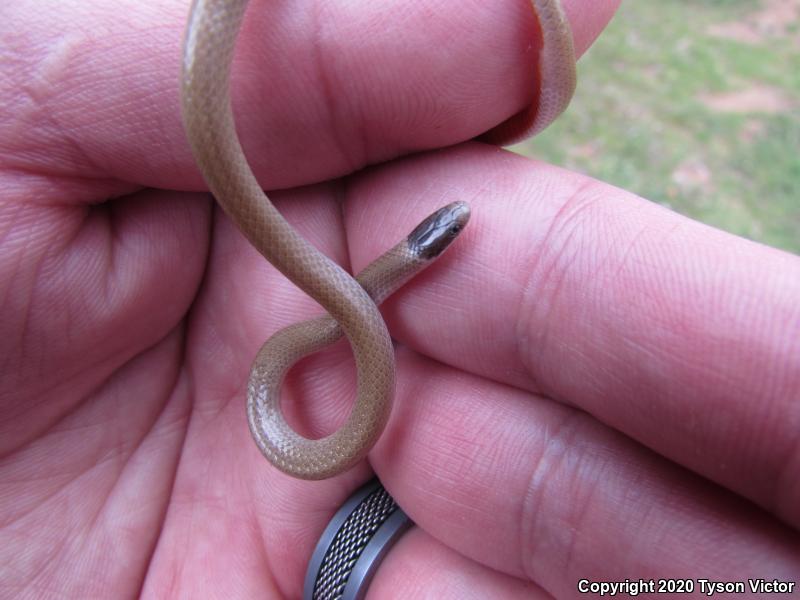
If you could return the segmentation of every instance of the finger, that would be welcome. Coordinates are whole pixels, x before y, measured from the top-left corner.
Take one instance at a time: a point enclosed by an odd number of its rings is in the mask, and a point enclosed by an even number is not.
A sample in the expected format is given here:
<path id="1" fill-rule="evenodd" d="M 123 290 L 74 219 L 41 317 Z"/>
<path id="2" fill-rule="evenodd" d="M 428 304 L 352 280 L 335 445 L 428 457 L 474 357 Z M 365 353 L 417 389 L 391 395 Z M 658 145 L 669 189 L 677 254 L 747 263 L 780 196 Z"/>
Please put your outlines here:
<path id="1" fill-rule="evenodd" d="M 486 598 L 501 598 L 505 600 L 545 600 L 552 597 L 532 583 L 500 573 L 468 559 L 436 540 L 419 528 L 412 528 L 396 544 L 381 564 L 369 589 L 370 598 L 434 598 L 438 600 L 482 600 Z"/>
<path id="2" fill-rule="evenodd" d="M 562 0 L 562 4 L 572 30 L 576 55 L 580 56 L 586 52 L 600 34 L 619 6 L 622 0 L 596 0 L 592 2 L 586 2 L 582 0 Z M 592 14 L 587 15 L 581 14 L 587 11 Z"/>
<path id="3" fill-rule="evenodd" d="M 535 57 L 526 51 L 537 26 L 527 1 L 511 0 L 491 4 L 433 0 L 421 2 L 285 3 L 252 0 L 240 37 L 232 85 L 237 123 L 247 155 L 266 188 L 284 187 L 329 178 L 415 149 L 442 146 L 476 136 L 518 112 L 532 100 Z M 18 2 L 3 9 L 4 20 L 16 33 L 3 39 L 5 80 L 0 155 L 9 169 L 95 177 L 111 177 L 158 187 L 200 189 L 204 186 L 188 149 L 178 111 L 178 78 L 183 31 L 188 10 L 187 3 L 60 3 L 43 12 L 30 2 Z M 613 3 L 575 2 L 568 5 L 581 48 L 594 38 L 611 16 Z"/>
<path id="4" fill-rule="evenodd" d="M 723 581 L 762 577 L 790 580 L 800 569 L 800 544 L 788 530 L 756 507 L 657 456 L 579 410 L 448 367 L 405 350 L 398 353 L 399 377 L 398 401 L 390 426 L 371 455 L 372 464 L 393 496 L 422 529 L 464 555 L 497 570 L 534 581 L 557 598 L 581 597 L 576 586 L 580 579 L 613 580 L 688 577 Z"/>
<path id="5" fill-rule="evenodd" d="M 356 272 L 395 237 L 435 207 L 460 198 L 473 204 L 473 220 L 449 253 L 384 305 L 393 336 L 421 352 L 458 367 L 573 404 L 661 453 L 751 498 L 794 525 L 800 524 L 800 454 L 796 453 L 800 403 L 800 259 L 706 227 L 615 188 L 485 146 L 471 145 L 397 163 L 351 180 L 346 223 Z"/>

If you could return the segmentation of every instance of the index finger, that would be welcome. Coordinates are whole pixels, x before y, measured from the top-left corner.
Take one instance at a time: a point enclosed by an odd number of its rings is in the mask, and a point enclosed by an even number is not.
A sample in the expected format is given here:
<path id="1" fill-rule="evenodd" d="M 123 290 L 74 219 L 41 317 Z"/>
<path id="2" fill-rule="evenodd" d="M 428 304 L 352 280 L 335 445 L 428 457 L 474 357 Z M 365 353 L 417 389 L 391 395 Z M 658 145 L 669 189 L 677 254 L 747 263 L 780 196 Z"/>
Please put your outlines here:
<path id="1" fill-rule="evenodd" d="M 800 258 L 707 227 L 609 185 L 485 146 L 473 144 L 396 163 L 358 178 L 349 186 L 352 207 L 347 224 L 355 271 L 378 252 L 383 239 L 391 239 L 412 222 L 411 214 L 424 214 L 435 205 L 458 198 L 473 204 L 473 220 L 451 253 L 385 303 L 393 336 L 417 351 L 454 366 L 577 406 L 662 454 L 755 501 L 793 525 L 800 526 L 800 455 L 796 452 L 800 414 Z"/>

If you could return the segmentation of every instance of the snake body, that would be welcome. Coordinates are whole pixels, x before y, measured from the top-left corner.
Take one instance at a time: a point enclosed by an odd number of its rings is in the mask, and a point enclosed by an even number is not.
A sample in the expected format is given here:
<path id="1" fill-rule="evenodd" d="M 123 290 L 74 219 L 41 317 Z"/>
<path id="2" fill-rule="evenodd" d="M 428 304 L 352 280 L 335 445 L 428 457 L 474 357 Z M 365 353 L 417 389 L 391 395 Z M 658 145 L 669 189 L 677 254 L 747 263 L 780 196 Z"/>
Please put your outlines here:
<path id="1" fill-rule="evenodd" d="M 194 0 L 184 40 L 181 85 L 181 105 L 184 125 L 195 160 L 216 200 L 249 241 L 274 266 L 325 309 L 329 315 L 284 328 L 266 342 L 256 356 L 248 384 L 248 421 L 257 446 L 271 463 L 288 474 L 305 479 L 320 479 L 342 473 L 364 457 L 381 433 L 390 413 L 395 379 L 393 350 L 389 333 L 376 305 L 439 255 L 465 225 L 470 212 L 462 202 L 446 206 L 423 221 L 411 235 L 367 267 L 356 280 L 296 233 L 265 195 L 248 164 L 236 134 L 230 100 L 229 79 L 234 48 L 248 0 Z M 281 414 L 279 394 L 283 375 L 296 360 L 338 339 L 343 334 L 349 339 L 357 370 L 357 397 L 346 423 L 335 433 L 318 440 L 309 440 L 294 432 Z M 488 135 L 494 141 L 512 141 L 541 130 L 566 107 L 574 89 L 575 76 L 571 34 L 558 0 L 531 0 L 540 27 L 539 76 L 539 98 L 534 107 L 505 122 Z"/>

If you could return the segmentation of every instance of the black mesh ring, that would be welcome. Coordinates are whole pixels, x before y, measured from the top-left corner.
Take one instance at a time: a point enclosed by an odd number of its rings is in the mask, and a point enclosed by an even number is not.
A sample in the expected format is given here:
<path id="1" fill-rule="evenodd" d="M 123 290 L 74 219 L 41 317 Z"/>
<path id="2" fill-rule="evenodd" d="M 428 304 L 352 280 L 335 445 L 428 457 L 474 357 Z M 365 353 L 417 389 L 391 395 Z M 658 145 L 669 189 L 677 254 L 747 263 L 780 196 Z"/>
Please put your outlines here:
<path id="1" fill-rule="evenodd" d="M 374 479 L 353 494 L 336 513 L 321 536 L 309 563 L 304 586 L 304 600 L 359 600 L 364 598 L 371 579 L 388 550 L 413 523 L 383 487 L 378 479 Z"/>

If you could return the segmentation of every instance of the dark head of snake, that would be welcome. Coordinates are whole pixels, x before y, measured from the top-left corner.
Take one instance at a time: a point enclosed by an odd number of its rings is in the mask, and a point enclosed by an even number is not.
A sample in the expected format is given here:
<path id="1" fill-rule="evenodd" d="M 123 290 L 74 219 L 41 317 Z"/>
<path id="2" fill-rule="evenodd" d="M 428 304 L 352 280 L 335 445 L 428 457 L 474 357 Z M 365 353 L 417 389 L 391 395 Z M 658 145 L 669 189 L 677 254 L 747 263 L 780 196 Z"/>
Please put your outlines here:
<path id="1" fill-rule="evenodd" d="M 442 253 L 460 233 L 466 225 L 470 216 L 469 206 L 464 202 L 459 201 L 450 204 L 436 211 L 424 220 L 408 235 L 407 242 L 410 250 L 419 257 L 425 259 L 433 259 Z"/>

